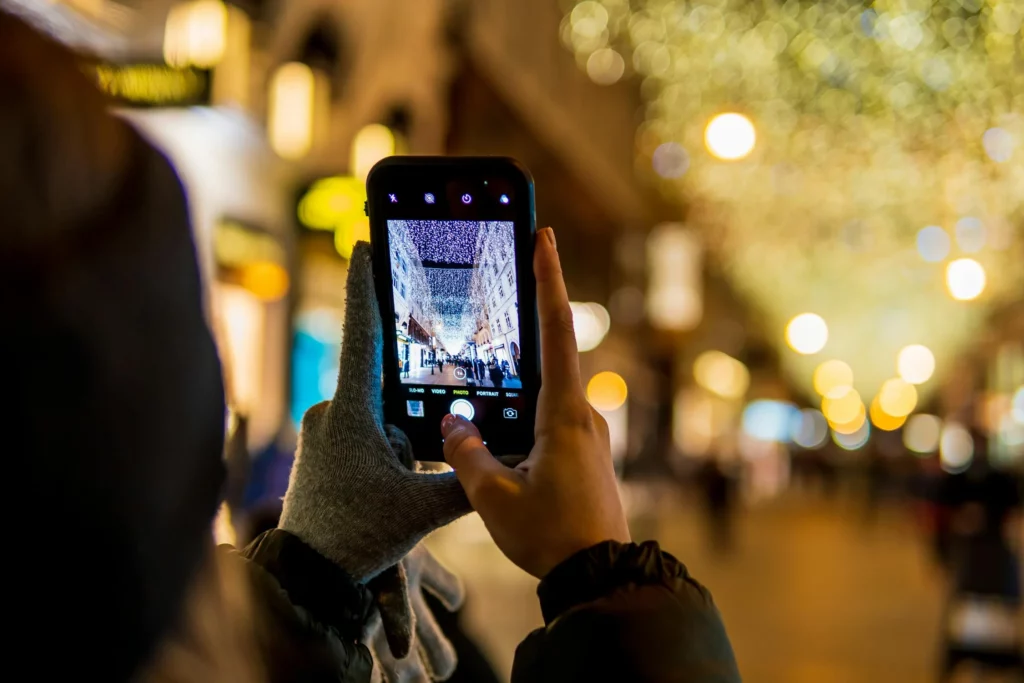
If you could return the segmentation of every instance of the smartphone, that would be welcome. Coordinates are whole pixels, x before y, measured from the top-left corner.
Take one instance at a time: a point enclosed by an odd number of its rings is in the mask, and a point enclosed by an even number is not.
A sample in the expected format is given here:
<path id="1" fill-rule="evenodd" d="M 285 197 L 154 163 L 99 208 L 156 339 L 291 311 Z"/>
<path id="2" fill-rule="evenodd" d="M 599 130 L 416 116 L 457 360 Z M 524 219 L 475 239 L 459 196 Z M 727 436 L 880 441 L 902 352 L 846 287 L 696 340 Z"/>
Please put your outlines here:
<path id="1" fill-rule="evenodd" d="M 383 159 L 369 173 L 367 189 L 376 289 L 384 330 L 384 420 L 402 429 L 410 439 L 417 460 L 444 460 L 440 422 L 447 413 L 459 414 L 477 425 L 488 448 L 496 455 L 527 454 L 532 447 L 540 372 L 535 280 L 532 265 L 536 225 L 533 181 L 528 171 L 513 159 L 495 157 L 396 157 Z"/>

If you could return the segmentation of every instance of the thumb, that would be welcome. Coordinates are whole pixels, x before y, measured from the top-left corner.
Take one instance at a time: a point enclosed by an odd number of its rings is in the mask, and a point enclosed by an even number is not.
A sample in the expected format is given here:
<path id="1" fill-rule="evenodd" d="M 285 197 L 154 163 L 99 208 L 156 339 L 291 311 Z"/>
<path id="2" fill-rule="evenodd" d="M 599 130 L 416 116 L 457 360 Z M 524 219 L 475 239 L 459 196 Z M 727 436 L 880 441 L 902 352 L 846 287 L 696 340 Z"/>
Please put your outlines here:
<path id="1" fill-rule="evenodd" d="M 381 384 L 383 339 L 382 325 L 375 293 L 370 244 L 360 241 L 354 248 L 349 265 L 345 318 L 338 384 L 331 408 L 353 403 L 368 407 L 378 423 L 382 422 Z"/>
<path id="2" fill-rule="evenodd" d="M 442 421 L 442 433 L 444 437 L 444 455 L 446 460 L 452 467 L 470 502 L 477 511 L 481 511 L 481 505 L 488 505 L 490 497 L 498 493 L 495 488 L 503 489 L 508 492 L 508 487 L 493 487 L 504 479 L 515 488 L 515 472 L 496 460 L 484 444 L 477 428 L 473 423 L 459 416 L 449 414 Z"/>

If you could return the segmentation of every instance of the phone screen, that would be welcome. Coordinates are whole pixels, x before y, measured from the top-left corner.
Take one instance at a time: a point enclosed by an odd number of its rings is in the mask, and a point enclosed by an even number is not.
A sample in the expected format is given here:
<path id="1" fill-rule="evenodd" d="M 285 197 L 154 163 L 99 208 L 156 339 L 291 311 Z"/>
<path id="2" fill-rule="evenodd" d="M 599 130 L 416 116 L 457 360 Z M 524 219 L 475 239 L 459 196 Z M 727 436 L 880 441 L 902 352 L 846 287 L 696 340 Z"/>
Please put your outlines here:
<path id="1" fill-rule="evenodd" d="M 375 268 L 385 325 L 385 396 L 386 419 L 407 432 L 419 459 L 441 459 L 440 420 L 450 412 L 475 422 L 494 453 L 525 453 L 532 443 L 534 400 L 539 386 L 532 263 L 533 208 L 532 188 L 516 182 L 517 167 L 502 168 L 489 159 L 485 168 L 473 160 L 447 160 L 431 174 L 422 175 L 422 158 L 405 170 L 398 159 L 387 172 L 370 180 Z M 381 274 L 389 283 L 381 287 Z"/>

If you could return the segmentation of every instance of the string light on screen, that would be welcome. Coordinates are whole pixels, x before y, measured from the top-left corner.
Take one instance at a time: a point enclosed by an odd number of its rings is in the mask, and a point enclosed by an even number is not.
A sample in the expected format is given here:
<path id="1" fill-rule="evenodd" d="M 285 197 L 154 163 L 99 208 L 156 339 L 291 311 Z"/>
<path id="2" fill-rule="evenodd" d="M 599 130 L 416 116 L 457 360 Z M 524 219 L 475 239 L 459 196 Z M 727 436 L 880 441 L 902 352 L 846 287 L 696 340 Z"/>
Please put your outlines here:
<path id="1" fill-rule="evenodd" d="M 489 289 L 486 283 L 494 274 L 487 269 L 491 264 L 500 265 L 499 270 L 514 256 L 512 222 L 432 221 L 410 221 L 395 220 L 387 222 L 392 251 L 406 264 L 401 279 L 406 285 L 406 299 L 418 313 L 417 319 L 427 333 L 434 337 L 448 353 L 457 355 L 487 321 L 485 313 L 490 308 L 485 296 Z"/>

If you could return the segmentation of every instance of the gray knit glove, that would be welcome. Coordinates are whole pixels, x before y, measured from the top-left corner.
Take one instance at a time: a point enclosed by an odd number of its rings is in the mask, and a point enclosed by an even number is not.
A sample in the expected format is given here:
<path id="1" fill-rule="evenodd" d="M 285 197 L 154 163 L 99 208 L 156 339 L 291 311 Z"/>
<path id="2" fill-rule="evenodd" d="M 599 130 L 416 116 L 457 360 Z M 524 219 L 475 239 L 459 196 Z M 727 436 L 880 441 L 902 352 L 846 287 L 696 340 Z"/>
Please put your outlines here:
<path id="1" fill-rule="evenodd" d="M 424 598 L 424 591 L 430 591 L 450 612 L 458 609 L 465 598 L 461 581 L 435 558 L 423 544 L 419 544 L 400 564 L 398 572 L 387 571 L 373 580 L 370 585 L 377 597 L 377 610 L 367 628 L 363 639 L 369 646 L 374 659 L 373 683 L 425 683 L 447 680 L 455 671 L 457 659 L 453 646 L 441 630 Z M 395 655 L 403 646 L 408 654 L 403 658 Z M 415 616 L 411 621 L 408 617 L 409 613 Z"/>
<path id="2" fill-rule="evenodd" d="M 433 474 L 416 471 L 404 435 L 394 428 L 384 429 L 382 406 L 382 325 L 375 296 L 369 244 L 358 243 L 353 252 L 348 275 L 346 313 L 338 386 L 332 399 L 309 408 L 302 420 L 297 454 L 278 527 L 289 532 L 338 565 L 357 581 L 364 582 L 397 564 L 426 534 L 472 511 L 469 503 L 453 472 Z M 389 436 L 399 448 L 395 450 L 389 441 Z"/>

